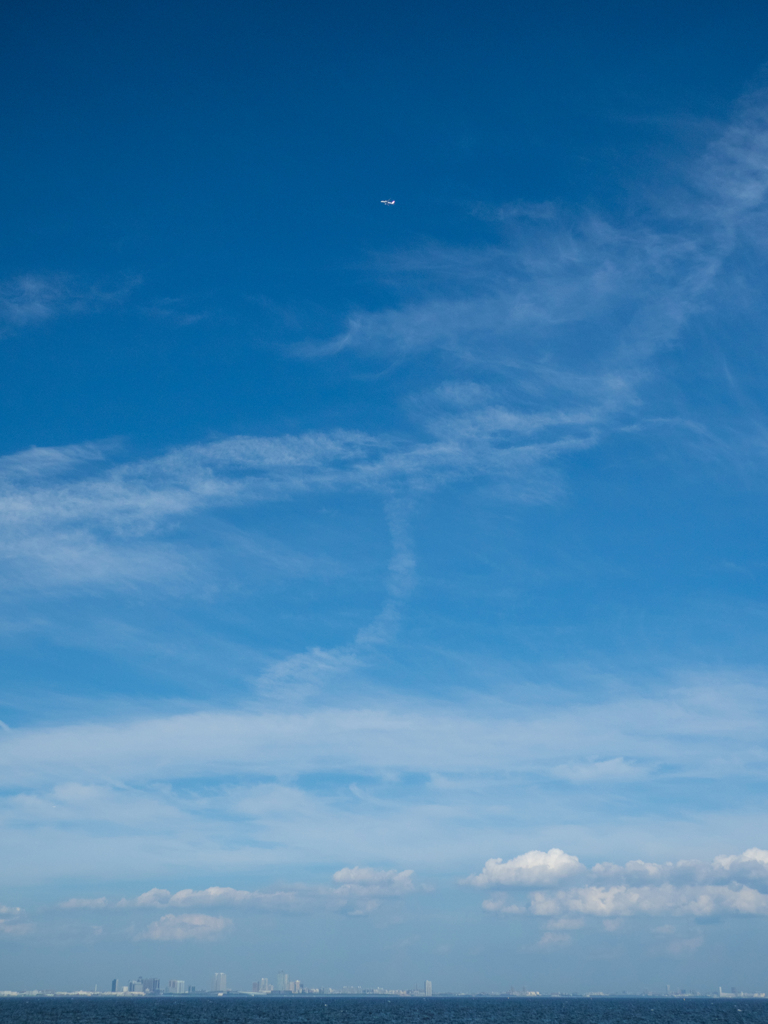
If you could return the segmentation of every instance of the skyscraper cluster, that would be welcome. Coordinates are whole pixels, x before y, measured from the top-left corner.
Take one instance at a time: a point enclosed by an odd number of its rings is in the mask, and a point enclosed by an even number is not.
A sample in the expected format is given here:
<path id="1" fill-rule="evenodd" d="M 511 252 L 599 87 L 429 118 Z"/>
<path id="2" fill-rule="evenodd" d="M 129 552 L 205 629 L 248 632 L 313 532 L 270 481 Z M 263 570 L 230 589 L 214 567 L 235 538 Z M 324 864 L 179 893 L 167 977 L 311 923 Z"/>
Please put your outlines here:
<path id="1" fill-rule="evenodd" d="M 300 994 L 306 991 L 298 979 L 291 981 L 287 972 L 283 971 L 277 973 L 276 985 L 273 987 L 270 983 L 268 978 L 262 978 L 257 982 L 253 982 L 252 991 L 259 994 L 268 994 L 274 991 L 281 993 L 285 993 Z"/>
<path id="2" fill-rule="evenodd" d="M 345 986 L 339 989 L 323 988 L 305 988 L 299 979 L 291 980 L 287 972 L 281 971 L 277 973 L 275 986 L 271 984 L 269 978 L 264 977 L 252 984 L 252 994 L 265 995 L 275 992 L 281 994 L 375 995 L 386 994 L 395 995 L 432 996 L 432 982 L 426 979 L 423 989 L 404 990 L 364 989 L 360 986 Z M 160 995 L 164 993 L 170 995 L 205 994 L 205 990 L 197 990 L 182 979 L 170 979 L 163 991 L 160 978 L 144 978 L 140 977 L 121 986 L 118 978 L 113 979 L 111 983 L 111 993 L 117 995 Z M 230 992 L 227 986 L 227 975 L 223 972 L 214 972 L 212 988 L 208 991 L 221 995 Z"/>
<path id="3" fill-rule="evenodd" d="M 160 994 L 161 990 L 161 983 L 159 978 L 144 978 L 140 976 L 135 980 L 128 981 L 128 984 L 121 987 L 117 978 L 113 979 L 111 983 L 111 993 L 142 993 L 150 995 L 155 994 Z M 177 983 L 169 982 L 170 986 Z"/>

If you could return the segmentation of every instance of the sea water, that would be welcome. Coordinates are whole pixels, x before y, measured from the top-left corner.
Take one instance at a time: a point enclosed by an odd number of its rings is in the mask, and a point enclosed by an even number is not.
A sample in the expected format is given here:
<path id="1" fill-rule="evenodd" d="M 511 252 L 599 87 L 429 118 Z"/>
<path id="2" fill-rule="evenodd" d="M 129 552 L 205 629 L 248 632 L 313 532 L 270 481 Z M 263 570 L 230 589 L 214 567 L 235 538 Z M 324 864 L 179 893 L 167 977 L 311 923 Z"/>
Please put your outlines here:
<path id="1" fill-rule="evenodd" d="M 755 999 L 551 998 L 490 998 L 434 997 L 427 999 L 375 997 L 243 998 L 151 998 L 18 997 L 0 999 L 0 1024 L 768 1024 L 768 1000 Z"/>

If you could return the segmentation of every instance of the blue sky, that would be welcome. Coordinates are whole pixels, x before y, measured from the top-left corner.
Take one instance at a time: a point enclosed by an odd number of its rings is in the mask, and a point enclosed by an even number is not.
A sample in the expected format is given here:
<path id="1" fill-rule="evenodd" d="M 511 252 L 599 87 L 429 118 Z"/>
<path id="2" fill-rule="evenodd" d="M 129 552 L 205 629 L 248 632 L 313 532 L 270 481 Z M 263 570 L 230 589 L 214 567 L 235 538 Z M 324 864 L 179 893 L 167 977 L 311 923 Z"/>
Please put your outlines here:
<path id="1" fill-rule="evenodd" d="M 2 988 L 105 986 L 114 975 L 180 977 L 205 988 L 219 969 L 238 990 L 283 968 L 309 985 L 414 986 L 431 977 L 436 991 L 767 988 L 762 951 L 768 914 L 766 579 L 768 103 L 765 5 L 677 4 L 366 4 L 34 3 L 5 10 L 0 40 L 3 247 L 0 251 L 2 718 Z"/>

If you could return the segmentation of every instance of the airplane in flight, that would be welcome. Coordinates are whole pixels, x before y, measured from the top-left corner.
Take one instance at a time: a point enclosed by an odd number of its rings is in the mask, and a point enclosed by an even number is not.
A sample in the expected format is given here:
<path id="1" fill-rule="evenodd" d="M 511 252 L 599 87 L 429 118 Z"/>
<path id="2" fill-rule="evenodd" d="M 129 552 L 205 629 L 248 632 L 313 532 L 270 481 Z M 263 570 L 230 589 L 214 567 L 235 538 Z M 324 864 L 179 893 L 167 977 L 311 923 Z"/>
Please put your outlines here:
<path id="1" fill-rule="evenodd" d="M 380 202 L 387 205 L 393 205 L 395 204 L 395 200 L 381 200 Z"/>

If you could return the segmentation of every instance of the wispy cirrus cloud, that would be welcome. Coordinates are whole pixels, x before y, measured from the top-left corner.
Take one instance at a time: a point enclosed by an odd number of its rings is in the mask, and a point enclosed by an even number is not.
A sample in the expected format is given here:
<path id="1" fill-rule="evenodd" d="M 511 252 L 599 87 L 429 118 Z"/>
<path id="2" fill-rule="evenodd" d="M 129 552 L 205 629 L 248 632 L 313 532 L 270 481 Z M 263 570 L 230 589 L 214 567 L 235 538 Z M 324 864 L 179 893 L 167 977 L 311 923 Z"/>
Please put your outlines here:
<path id="1" fill-rule="evenodd" d="M 0 285 L 0 317 L 6 326 L 21 327 L 51 318 L 71 300 L 71 290 L 66 278 L 61 276 L 49 277 L 27 274 L 15 278 Z"/>
<path id="2" fill-rule="evenodd" d="M 517 413 L 530 425 L 563 415 L 583 421 L 582 445 L 594 447 L 617 430 L 649 428 L 672 437 L 700 458 L 765 464 L 766 417 L 747 399 L 741 408 L 737 393 L 762 368 L 759 341 L 745 359 L 756 364 L 734 371 L 725 351 L 712 355 L 711 376 L 722 375 L 724 401 L 712 402 L 697 395 L 682 371 L 674 378 L 675 395 L 669 387 L 669 353 L 674 350 L 678 365 L 702 360 L 694 327 L 727 311 L 754 324 L 756 337 L 761 337 L 768 185 L 768 90 L 755 90 L 739 100 L 731 123 L 714 136 L 702 155 L 691 164 L 678 166 L 678 178 L 645 200 L 642 214 L 611 221 L 593 211 L 574 213 L 547 205 L 506 204 L 496 210 L 480 208 L 477 215 L 503 226 L 498 243 L 470 248 L 432 245 L 382 261 L 382 270 L 406 298 L 389 309 L 354 312 L 344 331 L 331 340 L 299 345 L 296 354 L 313 358 L 341 356 L 415 366 L 417 373 L 461 378 L 460 387 L 476 391 L 475 410 L 450 417 L 452 428 L 472 433 L 473 425 L 492 416 L 511 421 Z M 564 434 L 572 442 L 579 435 L 573 424 Z M 687 366 L 693 380 L 703 369 Z M 494 394 L 478 397 L 489 383 Z"/>
<path id="3" fill-rule="evenodd" d="M 70 275 L 60 274 L 48 275 L 30 273 L 20 275 L 0 283 L 0 336 L 12 331 L 44 322 L 64 314 L 91 313 L 107 305 L 122 301 L 126 298 L 137 284 L 137 280 L 129 280 L 118 287 L 108 291 L 94 285 L 85 287 Z"/>
<path id="4" fill-rule="evenodd" d="M 32 527 L 71 523 L 97 523 L 127 537 L 145 534 L 173 519 L 205 509 L 256 501 L 287 500 L 307 493 L 338 490 L 369 490 L 387 496 L 406 483 L 416 489 L 432 489 L 457 477 L 505 474 L 590 443 L 590 431 L 597 418 L 583 410 L 531 415 L 492 407 L 468 410 L 462 396 L 459 414 L 449 409 L 428 421 L 435 440 L 416 444 L 403 437 L 376 437 L 352 430 L 279 437 L 235 437 L 222 441 L 179 448 L 152 459 L 108 465 L 106 457 L 109 446 L 101 451 L 94 445 L 42 452 L 36 449 L 0 461 L 0 517 L 9 528 L 25 523 Z M 538 434 L 562 430 L 569 436 L 534 438 Z M 445 389 L 436 396 L 450 403 L 454 396 Z M 72 478 L 61 480 L 66 467 L 72 471 Z"/>
<path id="5" fill-rule="evenodd" d="M 653 776 L 688 777 L 707 770 L 707 777 L 730 777 L 738 773 L 762 779 L 768 760 L 758 741 L 768 714 L 765 692 L 758 682 L 739 685 L 729 677 L 701 679 L 698 685 L 678 686 L 656 695 L 619 695 L 578 707 L 480 700 L 474 714 L 448 700 L 442 708 L 402 696 L 398 701 L 371 693 L 369 706 L 290 706 L 267 709 L 246 706 L 234 711 L 208 710 L 106 723 L 97 722 L 11 730 L 0 735 L 0 767 L 20 785 L 63 784 L 64 775 L 76 786 L 93 786 L 109 776 L 134 784 L 155 778 L 196 778 L 202 750 L 209 779 L 241 771 L 283 776 L 328 769 L 347 771 L 356 765 L 376 772 L 389 769 L 441 772 L 518 768 L 550 778 L 563 761 L 591 764 L 595 748 L 609 753 L 621 746 Z M 716 742 L 720 757 L 714 765 L 701 737 Z M 677 754 L 674 766 L 665 761 L 673 748 Z M 85 794 L 79 789 L 71 795 L 81 802 Z"/>
<path id="6" fill-rule="evenodd" d="M 402 436 L 379 437 L 348 431 L 268 438 L 245 437 L 176 449 L 153 459 L 116 461 L 114 444 L 77 446 L 59 450 L 33 450 L 0 460 L 0 522 L 3 528 L 0 559 L 6 566 L 4 589 L 83 585 L 113 588 L 171 582 L 191 589 L 198 566 L 193 546 L 180 544 L 175 533 L 206 513 L 267 502 L 300 500 L 314 494 L 375 494 L 386 506 L 396 554 L 391 566 L 402 586 L 406 569 L 412 571 L 413 555 L 408 548 L 404 500 L 463 479 L 502 481 L 508 498 L 526 501 L 549 501 L 558 488 L 548 469 L 566 454 L 594 445 L 599 416 L 593 409 L 532 416 L 493 406 L 450 408 L 451 396 L 437 395 L 429 428 L 433 439 L 419 443 Z"/>
<path id="7" fill-rule="evenodd" d="M 40 878 L 65 871 L 74 878 L 102 878 L 105 862 L 127 873 L 139 858 L 149 876 L 158 877 L 169 860 L 196 874 L 224 878 L 286 864 L 335 863 L 352 856 L 359 863 L 409 861 L 423 870 L 431 864 L 473 864 L 479 845 L 502 850 L 521 829 L 530 830 L 546 808 L 551 821 L 579 806 L 582 823 L 559 834 L 583 845 L 583 820 L 599 825 L 595 809 L 618 784 L 629 812 L 611 835 L 642 844 L 659 811 L 647 809 L 648 788 L 682 784 L 702 789 L 697 815 L 688 828 L 700 845 L 706 845 L 721 814 L 705 800 L 713 779 L 762 783 L 768 767 L 760 742 L 768 715 L 763 687 L 739 691 L 730 677 L 703 697 L 703 682 L 687 691 L 593 702 L 592 706 L 489 702 L 470 713 L 466 707 L 385 696 L 365 707 L 332 706 L 291 696 L 266 709 L 248 705 L 230 712 L 214 711 L 14 730 L 0 735 L 0 770 L 13 785 L 0 795 L 0 825 L 7 847 L 16 851 L 18 874 Z M 549 891 L 581 887 L 643 886 L 656 879 L 678 885 L 754 883 L 761 870 L 759 857 L 745 854 L 726 866 L 646 861 L 616 866 L 601 861 L 588 869 L 566 847 L 492 860 L 475 876 L 484 889 L 497 892 L 517 885 Z M 230 888 L 152 892 L 145 899 L 176 909 L 203 907 L 212 900 L 294 906 L 379 898 L 369 885 L 392 885 L 372 877 L 358 894 L 344 886 L 363 885 L 364 876 L 344 874 L 324 893 L 287 888 Z M 561 761 L 591 763 L 597 751 L 620 750 L 647 769 L 642 784 L 602 777 L 589 783 L 551 781 Z M 747 815 L 738 832 L 747 842 L 757 824 Z M 76 897 L 101 899 L 103 891 L 87 890 Z M 51 864 L 45 851 L 55 844 L 58 858 Z"/>
<path id="8" fill-rule="evenodd" d="M 580 394 L 610 385 L 610 370 L 630 384 L 648 357 L 677 338 L 683 325 L 708 306 L 708 298 L 736 245 L 753 234 L 768 195 L 768 90 L 755 90 L 738 102 L 732 120 L 691 167 L 680 170 L 680 179 L 646 211 L 647 223 L 616 225 L 592 212 L 571 218 L 551 204 L 506 204 L 496 209 L 480 207 L 477 215 L 509 225 L 505 242 L 482 248 L 428 246 L 386 264 L 396 282 L 398 271 L 408 276 L 408 287 L 421 291 L 418 298 L 398 309 L 354 314 L 345 332 L 329 342 L 299 347 L 300 354 L 318 357 L 351 350 L 368 355 L 411 356 L 434 349 L 477 369 L 490 364 L 502 376 L 509 372 L 524 382 L 520 390 L 543 397 L 546 387 Z"/>
<path id="9" fill-rule="evenodd" d="M 679 341 L 681 329 L 709 307 L 718 288 L 728 291 L 728 258 L 759 219 L 767 191 L 765 93 L 745 97 L 733 122 L 690 171 L 685 188 L 659 204 L 654 225 L 615 226 L 591 214 L 566 225 L 547 206 L 547 216 L 531 220 L 528 211 L 505 210 L 503 223 L 516 225 L 503 243 L 476 250 L 430 248 L 399 258 L 402 273 L 420 285 L 420 296 L 394 309 L 356 314 L 345 333 L 315 352 L 349 352 L 411 359 L 428 350 L 442 353 L 446 360 L 432 368 L 427 386 L 404 396 L 410 422 L 388 435 L 346 430 L 277 437 L 245 436 L 177 448 L 151 459 L 132 460 L 99 445 L 22 453 L 0 463 L 0 519 L 10 580 L 123 587 L 194 578 L 194 558 L 161 542 L 158 536 L 207 511 L 269 501 L 296 501 L 310 494 L 367 492 L 385 496 L 432 491 L 453 482 L 490 480 L 503 485 L 507 499 L 548 501 L 558 494 L 559 482 L 551 470 L 569 456 L 597 445 L 609 433 L 644 420 L 644 390 L 655 373 L 653 360 L 659 350 Z M 62 279 L 20 278 L 3 292 L 7 321 L 22 324 L 53 315 L 60 306 L 80 300 Z M 655 427 L 681 419 L 659 417 L 654 409 Z"/>
<path id="10" fill-rule="evenodd" d="M 714 143 L 677 199 L 654 211 L 652 224 L 613 225 L 594 215 L 574 218 L 506 209 L 501 220 L 510 230 L 498 245 L 472 250 L 432 247 L 395 260 L 391 270 L 409 278 L 408 296 L 398 308 L 355 315 L 343 336 L 304 354 L 377 357 L 417 365 L 416 384 L 404 384 L 397 426 L 226 438 L 136 459 L 112 443 L 33 450 L 0 461 L 0 520 L 6 593 L 119 590 L 177 586 L 196 598 L 206 591 L 200 544 L 184 530 L 225 510 L 333 495 L 374 497 L 385 511 L 392 544 L 381 614 L 336 646 L 298 640 L 288 656 L 252 658 L 248 670 L 261 696 L 292 694 L 294 703 L 126 712 L 108 721 L 18 729 L 0 736 L 0 763 L 10 787 L 0 798 L 0 821 L 22 871 L 92 876 L 103 864 L 122 865 L 127 876 L 139 855 L 152 883 L 165 863 L 237 869 L 284 861 L 339 863 L 342 855 L 372 861 L 401 849 L 428 859 L 459 860 L 465 873 L 483 851 L 503 849 L 513 826 L 533 844 L 565 843 L 570 836 L 531 836 L 556 781 L 562 804 L 576 802 L 588 816 L 589 790 L 621 783 L 626 800 L 634 784 L 764 779 L 768 765 L 763 742 L 768 715 L 763 680 L 701 677 L 639 693 L 616 690 L 585 701 L 572 695 L 518 697 L 518 675 L 505 668 L 504 700 L 486 702 L 476 694 L 419 701 L 357 685 L 351 701 L 324 693 L 324 704 L 304 702 L 297 682 L 316 694 L 326 680 L 363 679 L 367 649 L 390 636 L 416 575 L 411 519 L 420 499 L 455 484 L 488 487 L 489 500 L 552 502 L 565 490 L 560 472 L 569 458 L 595 448 L 608 436 L 649 424 L 678 430 L 683 417 L 649 415 L 646 404 L 659 353 L 668 350 L 732 279 L 729 262 L 746 236 L 755 245 L 768 178 L 762 98 L 752 96 L 721 140 Z M 537 889 L 528 900 L 493 895 L 486 909 L 561 921 L 609 915 L 763 913 L 758 858 L 709 867 L 585 865 L 554 847 L 485 863 L 473 885 Z M 212 906 L 332 907 L 357 914 L 386 897 L 393 883 L 351 874 L 324 888 L 147 890 L 145 906 L 170 910 L 155 923 L 158 938 L 207 928 L 184 919 L 187 909 Z M 18 325 L 53 315 L 70 300 L 31 287 L 13 299 Z M 718 439 L 693 417 L 685 423 L 712 447 Z M 99 897 L 70 902 L 72 909 L 106 909 Z M 702 797 L 697 827 L 706 833 L 708 804 Z M 632 812 L 641 823 L 658 812 L 645 806 Z M 58 863 L 45 862 L 44 850 L 56 847 Z"/>
<path id="11" fill-rule="evenodd" d="M 151 458 L 131 459 L 111 443 L 31 450 L 0 461 L 0 550 L 6 591 L 53 587 L 125 589 L 172 586 L 187 593 L 209 593 L 198 581 L 210 569 L 200 549 L 179 533 L 204 515 L 266 502 L 299 502 L 311 496 L 373 494 L 385 503 L 421 495 L 460 482 L 471 486 L 491 482 L 496 499 L 542 502 L 554 501 L 564 489 L 561 474 L 569 458 L 596 446 L 609 434 L 651 422 L 655 430 L 679 431 L 683 421 L 693 447 L 717 449 L 717 433 L 695 419 L 645 409 L 658 353 L 679 342 L 685 326 L 712 306 L 713 295 L 728 291 L 734 248 L 753 235 L 767 196 L 765 93 L 745 97 L 733 122 L 708 148 L 674 193 L 659 200 L 647 223 L 615 225 L 593 214 L 569 218 L 552 208 L 504 207 L 497 220 L 508 232 L 498 244 L 474 249 L 427 248 L 394 258 L 388 270 L 418 294 L 394 309 L 357 313 L 342 336 L 314 350 L 413 360 L 428 351 L 441 356 L 417 388 L 403 391 L 403 425 L 384 434 L 362 430 L 312 431 L 293 436 L 243 436 L 176 448 Z M 8 323 L 31 323 L 86 302 L 86 292 L 63 279 L 27 276 L 0 288 Z"/>

